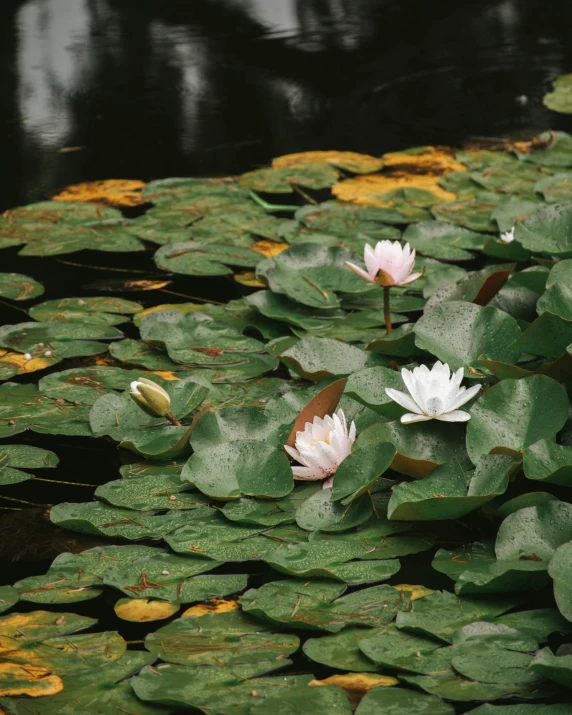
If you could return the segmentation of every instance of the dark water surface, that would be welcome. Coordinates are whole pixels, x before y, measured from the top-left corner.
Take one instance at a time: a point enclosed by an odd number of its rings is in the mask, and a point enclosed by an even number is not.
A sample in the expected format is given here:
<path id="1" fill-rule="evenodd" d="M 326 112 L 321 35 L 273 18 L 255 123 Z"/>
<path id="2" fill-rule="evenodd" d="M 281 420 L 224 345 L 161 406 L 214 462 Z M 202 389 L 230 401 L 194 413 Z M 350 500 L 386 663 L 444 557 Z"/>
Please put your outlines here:
<path id="1" fill-rule="evenodd" d="M 68 184 L 104 178 L 150 179 L 181 175 L 230 175 L 263 165 L 279 154 L 314 149 L 354 150 L 375 154 L 424 143 L 459 144 L 471 137 L 501 137 L 549 128 L 572 130 L 572 119 L 547 111 L 541 100 L 555 77 L 572 69 L 572 2 L 568 0 L 146 0 L 2 0 L 0 20 L 0 209 L 47 198 Z M 150 276 L 151 253 L 118 255 L 86 252 L 49 259 L 16 256 L 18 248 L 2 251 L 2 271 L 12 270 L 33 276 L 47 286 L 42 300 L 66 296 L 103 294 L 94 281 L 124 276 L 76 266 L 93 264 L 134 271 L 129 277 Z M 13 505 L 0 496 L 1 583 L 10 583 L 32 573 L 43 573 L 56 554 L 69 548 L 46 522 L 41 506 L 31 511 L 10 511 Z M 92 485 L 110 481 L 120 462 L 115 446 L 105 442 L 25 433 L 18 440 L 54 450 L 62 460 L 53 478 Z M 91 499 L 93 488 L 28 482 L 11 487 L 10 496 L 42 504 Z M 240 295 L 244 289 L 225 278 L 191 279 L 179 276 L 169 289 L 223 300 Z M 148 305 L 170 301 L 172 296 L 157 292 L 124 295 Z M 1 306 L 0 324 L 27 320 L 19 309 Z"/>

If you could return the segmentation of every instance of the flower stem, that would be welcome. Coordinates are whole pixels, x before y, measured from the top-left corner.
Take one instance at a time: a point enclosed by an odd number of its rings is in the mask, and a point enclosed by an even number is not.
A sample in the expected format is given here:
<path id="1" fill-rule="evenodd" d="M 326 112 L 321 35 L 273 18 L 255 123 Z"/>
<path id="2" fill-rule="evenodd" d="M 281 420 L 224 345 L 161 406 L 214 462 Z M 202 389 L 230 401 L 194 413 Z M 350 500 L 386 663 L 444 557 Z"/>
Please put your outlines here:
<path id="1" fill-rule="evenodd" d="M 173 425 L 178 427 L 182 426 L 180 422 L 174 417 L 172 413 L 167 413 L 166 417 L 171 423 Z"/>
<path id="2" fill-rule="evenodd" d="M 384 312 L 386 329 L 386 333 L 389 334 L 392 332 L 391 318 L 390 307 L 390 286 L 384 286 Z"/>

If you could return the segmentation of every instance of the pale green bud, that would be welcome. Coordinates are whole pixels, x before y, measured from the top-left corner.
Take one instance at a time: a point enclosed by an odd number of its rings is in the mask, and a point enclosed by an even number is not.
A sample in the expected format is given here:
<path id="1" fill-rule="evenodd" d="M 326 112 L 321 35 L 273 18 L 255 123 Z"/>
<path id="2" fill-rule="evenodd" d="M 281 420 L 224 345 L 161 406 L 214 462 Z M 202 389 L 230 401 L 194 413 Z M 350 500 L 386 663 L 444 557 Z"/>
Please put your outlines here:
<path id="1" fill-rule="evenodd" d="M 158 384 L 150 380 L 144 378 L 140 378 L 130 384 L 130 394 L 133 399 L 143 411 L 149 415 L 156 417 L 164 417 L 171 413 L 171 407 L 170 398 L 167 392 Z"/>

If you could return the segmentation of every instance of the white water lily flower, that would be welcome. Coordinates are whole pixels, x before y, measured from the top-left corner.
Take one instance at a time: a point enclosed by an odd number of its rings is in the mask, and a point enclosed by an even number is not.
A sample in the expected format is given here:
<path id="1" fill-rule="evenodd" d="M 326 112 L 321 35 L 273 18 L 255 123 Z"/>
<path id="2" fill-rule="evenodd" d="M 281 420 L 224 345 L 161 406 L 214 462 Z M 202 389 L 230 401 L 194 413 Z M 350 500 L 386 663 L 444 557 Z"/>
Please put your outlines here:
<path id="1" fill-rule="evenodd" d="M 463 367 L 459 369 L 451 375 L 449 366 L 438 361 L 430 371 L 425 365 L 415 368 L 411 371 L 403 368 L 401 372 L 402 377 L 409 394 L 390 388 L 385 389 L 387 395 L 393 400 L 410 412 L 401 417 L 401 422 L 405 424 L 435 419 L 448 422 L 458 422 L 470 420 L 470 414 L 458 409 L 473 397 L 480 389 L 481 385 L 476 385 L 468 389 L 460 386 L 463 378 Z"/>
<path id="2" fill-rule="evenodd" d="M 510 231 L 503 233 L 500 234 L 500 239 L 503 243 L 507 244 L 512 242 L 515 238 L 514 234 L 515 228 L 515 226 L 513 226 Z"/>
<path id="3" fill-rule="evenodd" d="M 411 273 L 415 262 L 415 250 L 411 250 L 408 242 L 403 247 L 399 241 L 384 240 L 377 243 L 374 249 L 368 243 L 364 249 L 364 261 L 368 272 L 350 262 L 345 262 L 346 265 L 367 281 L 386 287 L 397 285 L 405 285 L 417 280 L 424 272 Z"/>
<path id="4" fill-rule="evenodd" d="M 335 414 L 323 418 L 315 417 L 313 423 L 307 422 L 304 431 L 298 431 L 296 435 L 295 448 L 284 446 L 288 454 L 303 466 L 292 466 L 294 480 L 320 480 L 324 479 L 323 488 L 330 488 L 333 484 L 333 476 L 341 463 L 351 452 L 356 436 L 356 427 L 353 421 L 348 434 L 347 424 L 343 410 L 339 409 Z"/>

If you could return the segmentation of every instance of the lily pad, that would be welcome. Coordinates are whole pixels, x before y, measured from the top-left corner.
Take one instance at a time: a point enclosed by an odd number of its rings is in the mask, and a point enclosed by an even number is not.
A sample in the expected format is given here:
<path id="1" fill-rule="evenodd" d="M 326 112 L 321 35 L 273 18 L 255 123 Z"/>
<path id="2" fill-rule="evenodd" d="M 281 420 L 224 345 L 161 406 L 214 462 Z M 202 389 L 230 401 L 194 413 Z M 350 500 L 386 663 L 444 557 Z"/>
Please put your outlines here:
<path id="1" fill-rule="evenodd" d="M 554 551 L 548 569 L 550 575 L 554 581 L 554 593 L 557 605 L 561 613 L 568 621 L 572 621 L 572 570 L 571 566 L 572 540 L 565 543 L 560 543 Z M 563 541 L 567 538 L 564 532 L 558 541 Z M 565 524 L 561 526 L 563 531 L 567 530 L 569 525 Z"/>
<path id="2" fill-rule="evenodd" d="M 467 429 L 467 450 L 472 461 L 476 464 L 480 458 L 494 450 L 498 452 L 512 454 L 517 456 L 532 444 L 543 438 L 552 438 L 563 426 L 567 418 L 568 400 L 561 386 L 554 380 L 542 375 L 536 375 L 520 380 L 503 380 L 479 397 L 471 409 L 471 417 Z"/>
<path id="3" fill-rule="evenodd" d="M 480 234 L 449 222 L 439 221 L 422 221 L 410 224 L 404 233 L 402 239 L 423 255 L 447 261 L 460 261 L 469 260 L 474 256 L 468 249 L 477 250 L 483 249 L 484 237 Z"/>
<path id="4" fill-rule="evenodd" d="M 388 508 L 389 519 L 406 520 L 424 520 L 457 519 L 472 511 L 507 490 L 508 484 L 508 477 L 512 462 L 510 457 L 498 455 L 490 455 L 480 460 L 473 474 L 464 472 L 459 463 L 454 459 L 436 468 L 429 476 L 424 479 L 395 486 Z"/>
<path id="5" fill-rule="evenodd" d="M 452 301 L 436 305 L 421 317 L 415 326 L 415 338 L 417 346 L 431 353 L 454 370 L 462 367 L 466 368 L 483 369 L 478 359 L 483 357 L 510 363 L 515 363 L 521 353 L 511 345 L 522 335 L 516 319 L 495 308 L 478 306 L 464 301 Z"/>
<path id="6" fill-rule="evenodd" d="M 390 713 L 394 715 L 409 715 L 413 713 L 420 715 L 453 715 L 454 711 L 452 706 L 436 697 L 415 691 L 399 688 L 377 688 L 367 693 L 356 711 L 356 715 L 377 715 L 382 712 Z"/>
<path id="7" fill-rule="evenodd" d="M 18 301 L 29 300 L 38 296 L 44 293 L 44 287 L 32 278 L 21 274 L 13 273 L 0 273 L 0 297 Z"/>

